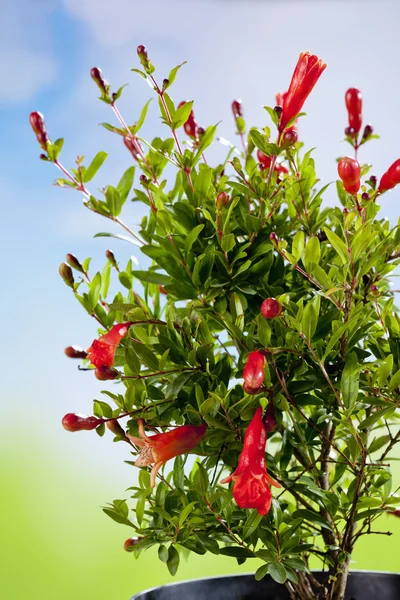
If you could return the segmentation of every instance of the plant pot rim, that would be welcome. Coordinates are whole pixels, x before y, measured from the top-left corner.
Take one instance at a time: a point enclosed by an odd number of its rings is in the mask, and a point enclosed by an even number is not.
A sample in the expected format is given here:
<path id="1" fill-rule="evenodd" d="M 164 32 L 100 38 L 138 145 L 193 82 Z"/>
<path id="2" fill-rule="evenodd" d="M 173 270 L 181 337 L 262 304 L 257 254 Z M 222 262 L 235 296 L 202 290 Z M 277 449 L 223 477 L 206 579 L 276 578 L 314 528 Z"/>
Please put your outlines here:
<path id="1" fill-rule="evenodd" d="M 207 580 L 211 580 L 224 579 L 236 577 L 237 578 L 241 577 L 245 578 L 250 576 L 254 577 L 254 572 L 248 572 L 246 573 L 232 573 L 225 575 L 218 575 L 189 579 L 181 581 L 164 584 L 146 589 L 136 593 L 130 600 L 140 600 L 140 596 L 157 590 L 161 588 L 170 587 L 179 587 L 188 583 L 192 583 L 201 582 Z M 366 570 L 359 569 L 355 570 L 350 570 L 349 577 L 353 574 L 374 575 L 387 575 L 397 577 L 400 579 L 400 572 L 394 572 L 374 570 Z M 317 570 L 313 570 L 312 573 L 322 573 L 322 571 Z"/>

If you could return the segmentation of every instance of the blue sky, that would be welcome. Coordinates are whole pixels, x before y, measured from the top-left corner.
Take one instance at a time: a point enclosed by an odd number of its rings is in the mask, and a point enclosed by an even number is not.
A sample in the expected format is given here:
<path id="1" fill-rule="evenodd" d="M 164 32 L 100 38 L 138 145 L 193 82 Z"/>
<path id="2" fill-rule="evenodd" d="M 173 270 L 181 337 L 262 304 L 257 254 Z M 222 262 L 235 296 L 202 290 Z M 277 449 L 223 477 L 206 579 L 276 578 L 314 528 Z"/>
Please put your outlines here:
<path id="1" fill-rule="evenodd" d="M 51 445 L 56 454 L 68 453 L 94 464 L 98 456 L 113 469 L 112 477 L 119 478 L 106 440 L 67 435 L 58 424 L 64 412 L 72 411 L 90 412 L 92 399 L 98 395 L 102 385 L 88 374 L 77 373 L 76 366 L 63 356 L 63 348 L 71 343 L 87 346 L 96 334 L 95 322 L 85 315 L 58 276 L 58 266 L 68 251 L 82 258 L 95 255 L 94 265 L 100 266 L 107 242 L 92 238 L 95 232 L 109 229 L 108 223 L 83 208 L 78 194 L 52 187 L 56 173 L 53 167 L 38 160 L 39 150 L 27 120 L 31 110 L 44 112 L 51 138 L 66 136 L 63 162 L 70 167 L 77 153 L 91 157 L 99 149 L 110 152 L 110 157 L 92 188 L 115 182 L 131 160 L 121 143 L 97 125 L 100 121 L 114 121 L 107 106 L 97 101 L 97 91 L 89 76 L 90 67 L 98 65 L 114 87 L 129 82 L 120 105 L 126 120 L 134 122 L 152 90 L 129 70 L 137 65 L 136 46 L 145 43 L 161 80 L 171 68 L 186 59 L 189 63 L 182 69 L 172 93 L 175 100 L 195 99 L 195 113 L 202 126 L 222 120 L 219 133 L 229 139 L 235 136 L 229 105 L 234 97 L 242 97 L 247 123 L 262 126 L 268 123 L 262 105 L 274 103 L 274 92 L 286 90 L 299 52 L 308 49 L 327 60 L 328 66 L 306 106 L 308 116 L 301 121 L 301 135 L 308 147 L 315 146 L 317 162 L 324 184 L 336 178 L 336 157 L 347 152 L 341 140 L 346 122 L 343 94 L 348 87 L 357 86 L 363 91 L 365 123 L 371 122 L 382 139 L 371 143 L 361 154 L 361 159 L 375 164 L 373 172 L 379 176 L 400 154 L 398 123 L 399 80 L 398 75 L 400 5 L 396 0 L 304 2 L 276 1 L 147 0 L 141 3 L 130 0 L 2 0 L 0 8 L 0 57 L 2 66 L 0 92 L 1 135 L 0 142 L 2 209 L 1 267 L 3 284 L 1 297 L 3 320 L 2 366 L 7 371 L 0 410 L 26 429 L 36 420 L 31 436 Z M 382 212 L 394 222 L 399 217 L 400 188 L 384 197 Z M 154 102 L 143 132 L 146 137 L 163 133 Z M 128 260 L 132 249 L 127 244 L 111 244 L 119 259 Z M 141 216 L 131 207 L 127 220 L 135 226 Z M 0 427 L 9 428 L 9 420 L 2 419 Z"/>

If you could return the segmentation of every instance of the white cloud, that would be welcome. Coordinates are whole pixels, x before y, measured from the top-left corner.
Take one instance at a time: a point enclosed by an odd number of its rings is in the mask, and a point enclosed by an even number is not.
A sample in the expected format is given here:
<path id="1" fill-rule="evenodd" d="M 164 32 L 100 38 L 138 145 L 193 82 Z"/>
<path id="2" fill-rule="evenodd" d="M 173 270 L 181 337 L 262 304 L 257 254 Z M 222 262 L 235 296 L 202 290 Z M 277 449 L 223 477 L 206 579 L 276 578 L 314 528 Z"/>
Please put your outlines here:
<path id="1" fill-rule="evenodd" d="M 36 2 L 30 2 L 16 3 L 12 0 L 3 0 L 0 4 L 0 56 L 4 57 L 2 64 L 2 83 L 0 87 L 0 102 L 26 101 L 43 87 L 51 83 L 56 76 L 56 65 L 52 49 L 48 18 L 53 8 L 53 0 L 40 0 Z"/>

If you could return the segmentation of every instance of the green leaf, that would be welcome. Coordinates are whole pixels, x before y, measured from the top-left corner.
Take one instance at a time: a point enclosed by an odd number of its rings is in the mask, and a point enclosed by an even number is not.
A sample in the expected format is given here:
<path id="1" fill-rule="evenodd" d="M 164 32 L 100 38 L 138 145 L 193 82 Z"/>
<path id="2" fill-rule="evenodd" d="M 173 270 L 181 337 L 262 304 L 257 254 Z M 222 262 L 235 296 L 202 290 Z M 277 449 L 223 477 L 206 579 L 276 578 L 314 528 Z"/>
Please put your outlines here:
<path id="1" fill-rule="evenodd" d="M 206 130 L 205 134 L 202 135 L 198 149 L 192 161 L 192 165 L 190 166 L 195 166 L 201 158 L 204 151 L 213 142 L 218 125 L 213 126 L 209 126 Z"/>
<path id="2" fill-rule="evenodd" d="M 269 572 L 269 565 L 265 564 L 260 567 L 257 570 L 255 574 L 255 578 L 258 582 L 259 581 L 265 577 Z"/>
<path id="3" fill-rule="evenodd" d="M 183 455 L 179 455 L 175 458 L 174 462 L 173 477 L 174 484 L 176 488 L 184 489 L 184 460 L 182 456 Z"/>
<path id="4" fill-rule="evenodd" d="M 137 279 L 142 282 L 147 283 L 151 283 L 159 285 L 166 285 L 170 283 L 172 279 L 168 276 L 154 271 L 132 271 L 132 275 Z"/>
<path id="5" fill-rule="evenodd" d="M 251 514 L 247 519 L 243 526 L 242 534 L 242 538 L 245 539 L 251 535 L 257 528 L 261 521 L 263 517 L 259 514 L 257 510 L 252 510 Z"/>
<path id="6" fill-rule="evenodd" d="M 336 234 L 332 231 L 325 227 L 323 229 L 327 236 L 330 243 L 337 253 L 341 259 L 343 265 L 346 265 L 349 261 L 349 255 L 348 251 L 347 246 L 343 240 Z"/>
<path id="7" fill-rule="evenodd" d="M 174 82 L 175 81 L 178 70 L 184 65 L 187 64 L 187 61 L 184 61 L 184 62 L 172 69 L 169 74 L 167 80 L 168 78 L 168 84 L 164 85 L 164 90 L 168 89 Z"/>
<path id="8" fill-rule="evenodd" d="M 158 553 L 159 560 L 163 562 L 163 563 L 167 563 L 168 561 L 168 557 L 169 555 L 167 547 L 164 545 L 162 544 L 159 546 Z"/>
<path id="9" fill-rule="evenodd" d="M 323 517 L 319 514 L 307 509 L 299 509 L 294 512 L 293 515 L 294 518 L 302 518 L 323 528 L 331 529 L 329 522 Z"/>
<path id="10" fill-rule="evenodd" d="M 353 408 L 358 398 L 359 382 L 359 375 L 360 367 L 358 363 L 358 358 L 356 353 L 352 352 L 347 358 L 342 374 L 341 381 L 341 389 L 343 402 L 346 408 L 351 409 Z"/>
<path id="11" fill-rule="evenodd" d="M 87 168 L 84 175 L 84 183 L 88 182 L 92 180 L 106 159 L 108 155 L 106 152 L 100 151 L 96 155 L 90 164 Z"/>
<path id="12" fill-rule="evenodd" d="M 149 105 L 152 99 L 151 99 L 146 102 L 146 103 L 142 109 L 138 120 L 134 126 L 133 129 L 135 134 L 137 134 L 143 125 L 146 117 L 147 115 Z"/>
<path id="13" fill-rule="evenodd" d="M 298 231 L 295 235 L 293 239 L 292 246 L 292 253 L 295 257 L 298 262 L 302 257 L 304 250 L 305 243 L 304 240 L 305 236 L 303 231 Z M 312 238 L 310 239 L 314 239 L 316 238 Z"/>
<path id="14" fill-rule="evenodd" d="M 302 331 L 307 339 L 311 341 L 314 334 L 316 330 L 318 320 L 318 316 L 314 304 L 309 301 L 304 310 L 301 323 L 301 327 Z"/>
<path id="15" fill-rule="evenodd" d="M 189 101 L 184 104 L 176 110 L 173 120 L 173 125 L 174 129 L 177 129 L 183 125 L 187 121 L 192 110 L 193 105 L 193 101 Z"/>
<path id="16" fill-rule="evenodd" d="M 285 567 L 280 563 L 278 562 L 275 562 L 268 564 L 268 571 L 272 578 L 277 582 L 281 584 L 285 583 L 287 579 L 287 575 Z"/>
<path id="17" fill-rule="evenodd" d="M 134 166 L 128 168 L 122 176 L 116 188 L 119 194 L 122 205 L 124 204 L 128 196 L 133 184 L 135 170 Z"/>
<path id="18" fill-rule="evenodd" d="M 158 371 L 158 360 L 155 354 L 147 347 L 143 344 L 136 342 L 132 342 L 134 351 L 142 363 L 150 369 L 154 371 Z"/>
<path id="19" fill-rule="evenodd" d="M 111 275 L 111 263 L 108 261 L 105 265 L 102 272 L 101 277 L 101 295 L 103 299 L 106 299 L 108 292 L 110 283 Z"/>
<path id="20" fill-rule="evenodd" d="M 178 569 L 179 565 L 180 557 L 179 559 L 179 554 L 175 547 L 171 545 L 168 552 L 168 557 L 167 566 L 170 573 L 173 577 L 175 575 Z"/>
<path id="21" fill-rule="evenodd" d="M 101 276 L 99 272 L 97 272 L 90 284 L 88 296 L 91 310 L 95 308 L 98 302 L 100 297 L 101 287 Z"/>
<path id="22" fill-rule="evenodd" d="M 315 236 L 310 238 L 306 246 L 304 258 L 304 262 L 307 272 L 310 272 L 312 267 L 310 266 L 313 264 L 318 264 L 320 260 L 321 252 L 319 239 Z"/>
<path id="23" fill-rule="evenodd" d="M 389 388 L 391 391 L 400 386 L 400 370 L 398 370 L 393 376 L 391 379 L 389 384 Z"/>
<path id="24" fill-rule="evenodd" d="M 220 554 L 237 558 L 250 558 L 255 557 L 255 553 L 251 552 L 250 549 L 244 548 L 246 547 L 236 546 L 229 546 L 224 548 L 220 548 Z"/>
<path id="25" fill-rule="evenodd" d="M 123 204 L 123 202 L 118 191 L 112 186 L 108 186 L 105 194 L 107 206 L 112 216 L 116 217 L 120 214 Z"/>
<path id="26" fill-rule="evenodd" d="M 223 237 L 221 241 L 221 245 L 222 249 L 226 252 L 230 252 L 235 246 L 236 245 L 236 241 L 235 237 L 233 233 L 224 236 Z"/>
<path id="27" fill-rule="evenodd" d="M 361 422 L 358 427 L 360 429 L 368 429 L 374 426 L 379 420 L 384 418 L 390 413 L 395 411 L 395 406 L 390 406 L 379 410 L 373 414 L 368 417 Z"/>
<path id="28" fill-rule="evenodd" d="M 186 238 L 184 246 L 185 254 L 187 255 L 190 251 L 194 243 L 198 238 L 200 233 L 204 228 L 204 224 L 199 224 L 201 225 L 197 225 L 194 229 L 192 229 Z"/>
<path id="29" fill-rule="evenodd" d="M 195 206 L 200 206 L 204 204 L 207 199 L 207 195 L 212 181 L 213 171 L 209 166 L 205 168 L 201 169 L 196 178 L 194 185 L 194 198 Z"/>
<path id="30" fill-rule="evenodd" d="M 386 359 L 382 361 L 377 371 L 375 376 L 379 386 L 383 386 L 386 382 L 392 370 L 393 366 L 393 355 L 391 354 L 386 357 Z"/>
<path id="31" fill-rule="evenodd" d="M 210 253 L 204 254 L 199 257 L 194 267 L 192 276 L 194 285 L 199 286 L 203 286 L 206 282 L 211 274 L 213 268 L 214 260 L 214 255 Z"/>
<path id="32" fill-rule="evenodd" d="M 196 501 L 192 501 L 184 507 L 181 511 L 179 518 L 179 526 L 181 526 L 185 522 L 189 515 L 192 511 L 194 507 L 197 503 Z"/>
<path id="33" fill-rule="evenodd" d="M 278 156 L 281 151 L 280 147 L 273 143 L 269 143 L 265 135 L 261 134 L 260 132 L 253 128 L 250 132 L 250 136 L 256 147 L 262 151 L 266 156 Z"/>

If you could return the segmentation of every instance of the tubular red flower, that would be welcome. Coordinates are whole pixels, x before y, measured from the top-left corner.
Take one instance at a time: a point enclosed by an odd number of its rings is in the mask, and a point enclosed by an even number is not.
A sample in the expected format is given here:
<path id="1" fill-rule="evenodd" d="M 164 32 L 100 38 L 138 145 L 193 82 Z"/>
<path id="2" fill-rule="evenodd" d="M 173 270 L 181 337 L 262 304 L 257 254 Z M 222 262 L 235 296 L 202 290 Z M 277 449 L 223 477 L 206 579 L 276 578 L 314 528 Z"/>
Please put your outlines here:
<path id="1" fill-rule="evenodd" d="M 237 503 L 240 508 L 256 508 L 260 515 L 266 515 L 270 509 L 272 501 L 272 494 L 269 486 L 281 487 L 281 485 L 273 480 L 266 472 L 265 449 L 267 439 L 265 426 L 262 417 L 262 408 L 258 407 L 251 422 L 248 427 L 244 439 L 244 443 L 242 451 L 240 455 L 237 469 L 228 477 L 219 482 L 223 484 L 233 481 L 233 495 Z"/>
<path id="2" fill-rule="evenodd" d="M 170 431 L 149 437 L 145 434 L 144 427 L 144 421 L 140 418 L 138 421 L 140 438 L 129 435 L 127 436 L 133 443 L 141 448 L 141 452 L 134 465 L 140 467 L 148 466 L 154 463 L 151 473 L 151 487 L 155 487 L 156 477 L 159 470 L 168 460 L 182 454 L 185 454 L 194 449 L 200 442 L 206 431 L 206 424 L 198 425 L 186 425 L 177 427 Z"/>
<path id="3" fill-rule="evenodd" d="M 346 107 L 348 112 L 348 118 L 349 126 L 356 134 L 360 131 L 362 124 L 362 96 L 360 91 L 356 88 L 351 88 L 346 91 L 345 98 Z"/>
<path id="4" fill-rule="evenodd" d="M 89 360 L 95 367 L 100 368 L 105 366 L 110 367 L 113 365 L 115 356 L 116 349 L 121 340 L 127 333 L 131 324 L 130 321 L 126 323 L 115 325 L 106 335 L 101 336 L 99 340 L 94 340 L 91 345 L 87 350 Z"/>
<path id="5" fill-rule="evenodd" d="M 281 133 L 284 130 L 293 117 L 300 112 L 306 100 L 320 77 L 326 66 L 316 55 L 311 55 L 309 51 L 301 53 L 293 74 L 288 91 L 283 96 L 283 109 L 280 120 L 279 129 Z"/>
<path id="6" fill-rule="evenodd" d="M 338 173 L 343 183 L 343 185 L 346 191 L 351 194 L 355 194 L 359 191 L 360 187 L 361 167 L 357 160 L 351 157 L 344 157 L 339 161 L 338 166 Z"/>
<path id="7" fill-rule="evenodd" d="M 36 111 L 31 113 L 29 118 L 31 126 L 34 132 L 41 147 L 47 152 L 47 142 L 49 141 L 49 137 L 46 128 L 46 126 L 43 115 L 40 112 Z"/>
<path id="8" fill-rule="evenodd" d="M 387 191 L 393 188 L 400 183 L 400 159 L 397 159 L 389 168 L 382 177 L 378 189 L 380 193 Z"/>
<path id="9" fill-rule="evenodd" d="M 92 430 L 96 428 L 104 422 L 104 419 L 97 418 L 93 416 L 87 416 L 79 414 L 72 413 L 68 413 L 63 417 L 62 422 L 64 429 L 68 431 L 73 432 L 84 430 Z"/>
<path id="10" fill-rule="evenodd" d="M 253 394 L 258 392 L 264 380 L 264 375 L 265 357 L 263 353 L 257 350 L 250 353 L 243 371 L 244 384 L 244 388 L 247 393 Z"/>

